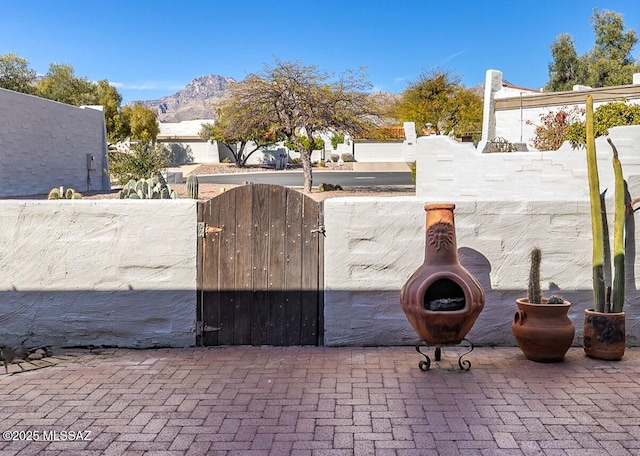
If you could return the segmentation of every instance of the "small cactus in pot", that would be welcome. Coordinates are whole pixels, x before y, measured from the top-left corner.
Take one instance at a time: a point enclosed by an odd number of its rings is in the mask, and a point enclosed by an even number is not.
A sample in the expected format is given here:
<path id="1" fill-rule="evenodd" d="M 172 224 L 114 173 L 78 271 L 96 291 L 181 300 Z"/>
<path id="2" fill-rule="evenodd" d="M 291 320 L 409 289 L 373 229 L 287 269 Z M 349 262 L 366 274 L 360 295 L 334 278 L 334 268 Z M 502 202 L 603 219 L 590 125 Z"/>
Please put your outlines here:
<path id="1" fill-rule="evenodd" d="M 528 284 L 528 302 L 534 304 L 563 304 L 564 300 L 560 295 L 555 294 L 546 299 L 542 299 L 541 283 L 540 274 L 542 254 L 541 250 L 537 247 L 534 247 L 531 252 L 530 257 L 530 268 Z"/>
<path id="2" fill-rule="evenodd" d="M 568 311 L 571 304 L 558 295 L 553 295 L 548 298 L 543 298 L 540 283 L 540 269 L 542 254 L 538 246 L 531 250 L 529 280 L 527 298 L 516 299 L 518 309 L 515 313 L 512 325 L 513 334 L 519 347 L 528 359 L 540 362 L 553 362 L 562 361 L 573 341 L 575 333 L 575 326 L 568 316 Z"/>

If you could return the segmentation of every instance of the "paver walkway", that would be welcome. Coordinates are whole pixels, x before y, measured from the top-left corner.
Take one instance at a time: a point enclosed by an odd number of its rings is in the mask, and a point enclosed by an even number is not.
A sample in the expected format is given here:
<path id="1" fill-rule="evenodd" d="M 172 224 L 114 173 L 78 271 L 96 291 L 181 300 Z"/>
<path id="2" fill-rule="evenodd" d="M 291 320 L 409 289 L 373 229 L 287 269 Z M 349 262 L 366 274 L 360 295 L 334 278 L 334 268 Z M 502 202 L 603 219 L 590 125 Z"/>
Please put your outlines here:
<path id="1" fill-rule="evenodd" d="M 443 349 L 442 361 L 433 363 L 430 372 L 418 370 L 419 356 L 412 347 L 356 348 L 274 347 L 227 347 L 211 348 L 136 350 L 108 349 L 99 353 L 81 352 L 65 354 L 65 361 L 53 366 L 12 375 L 0 375 L 0 429 L 5 437 L 29 437 L 56 441 L 0 441 L 0 454 L 69 454 L 282 455 L 599 455 L 640 455 L 640 349 L 629 349 L 621 362 L 604 362 L 586 358 L 580 348 L 571 348 L 564 363 L 540 364 L 526 360 L 517 348 L 477 348 L 465 358 L 473 364 L 468 372 L 458 369 L 456 347 Z M 71 437 L 91 440 L 68 441 Z"/>

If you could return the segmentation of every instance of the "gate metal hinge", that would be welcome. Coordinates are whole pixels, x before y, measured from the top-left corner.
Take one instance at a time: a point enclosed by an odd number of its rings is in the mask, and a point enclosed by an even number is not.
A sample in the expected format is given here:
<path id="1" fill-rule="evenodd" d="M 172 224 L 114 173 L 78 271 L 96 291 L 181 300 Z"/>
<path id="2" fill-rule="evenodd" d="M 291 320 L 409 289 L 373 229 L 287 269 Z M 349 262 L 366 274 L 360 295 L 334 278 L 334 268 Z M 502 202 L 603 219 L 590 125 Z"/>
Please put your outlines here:
<path id="1" fill-rule="evenodd" d="M 223 228 L 209 226 L 204 222 L 198 222 L 197 227 L 197 236 L 201 238 L 205 238 L 207 234 L 210 234 L 219 232 L 223 231 Z"/>
<path id="2" fill-rule="evenodd" d="M 215 327 L 207 325 L 205 325 L 203 321 L 197 321 L 196 324 L 196 334 L 197 336 L 201 336 L 206 332 L 211 332 L 218 331 L 222 328 L 218 327 Z"/>

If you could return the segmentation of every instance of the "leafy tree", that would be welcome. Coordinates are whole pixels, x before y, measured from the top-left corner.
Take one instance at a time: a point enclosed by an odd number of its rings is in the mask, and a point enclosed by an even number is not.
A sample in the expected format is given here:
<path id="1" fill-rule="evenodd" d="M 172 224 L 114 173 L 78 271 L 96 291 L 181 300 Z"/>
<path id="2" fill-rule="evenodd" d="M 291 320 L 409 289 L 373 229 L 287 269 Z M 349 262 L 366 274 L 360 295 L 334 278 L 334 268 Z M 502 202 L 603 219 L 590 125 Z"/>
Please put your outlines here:
<path id="1" fill-rule="evenodd" d="M 32 94 L 36 91 L 33 83 L 36 77 L 36 72 L 28 67 L 28 61 L 13 53 L 0 55 L 0 88 L 11 90 L 22 93 Z"/>
<path id="2" fill-rule="evenodd" d="M 105 120 L 109 141 L 115 140 L 114 135 L 117 123 L 116 119 L 119 113 L 122 99 L 122 97 L 115 87 L 110 85 L 107 80 L 99 80 L 96 85 L 96 99 L 94 104 L 102 105 L 104 110 Z"/>
<path id="3" fill-rule="evenodd" d="M 159 175 L 161 171 L 168 166 L 170 157 L 170 151 L 162 145 L 141 142 L 132 145 L 130 151 L 109 151 L 109 172 L 112 179 L 117 179 L 119 183 L 125 184 L 130 180 L 146 179 Z"/>
<path id="4" fill-rule="evenodd" d="M 447 132 L 453 131 L 458 136 L 473 134 L 480 135 L 482 123 L 482 96 L 462 86 L 460 82 L 460 77 L 450 72 L 438 69 L 430 72 L 423 72 L 404 90 L 396 107 L 396 116 L 400 122 L 414 121 L 419 129 L 430 123 Z"/>
<path id="5" fill-rule="evenodd" d="M 551 51 L 553 60 L 549 65 L 549 75 L 550 79 L 545 88 L 550 91 L 565 91 L 572 90 L 573 86 L 577 84 L 577 81 L 586 81 L 586 69 L 583 62 L 578 56 L 575 47 L 573 38 L 567 34 L 561 34 L 551 46 Z"/>
<path id="6" fill-rule="evenodd" d="M 536 126 L 535 133 L 536 135 L 533 140 L 533 146 L 542 151 L 552 150 L 556 150 L 561 147 L 565 140 L 566 129 L 572 124 L 580 120 L 585 111 L 576 107 L 569 109 L 562 107 L 563 108 L 540 115 L 541 124 Z M 531 125 L 533 122 L 527 120 L 527 124 Z"/>
<path id="7" fill-rule="evenodd" d="M 291 141 L 287 140 L 284 144 L 287 148 L 295 150 L 301 152 L 309 149 L 309 141 L 308 137 L 299 135 L 296 139 L 298 140 L 295 143 Z M 313 145 L 312 150 L 320 150 L 324 149 L 325 141 L 318 137 L 313 137 Z M 304 148 L 299 151 L 300 144 Z"/>
<path id="8" fill-rule="evenodd" d="M 159 125 L 157 119 L 157 114 L 151 109 L 139 103 L 135 103 L 124 106 L 114 120 L 114 131 L 112 137 L 118 140 L 122 140 L 128 137 L 133 141 L 145 142 L 155 142 L 156 138 L 159 133 Z"/>
<path id="9" fill-rule="evenodd" d="M 601 87 L 630 84 L 632 80 L 632 75 L 640 69 L 640 64 L 632 57 L 632 50 L 638 40 L 636 30 L 625 30 L 622 14 L 609 10 L 599 11 L 595 8 L 590 19 L 593 27 L 595 38 L 594 47 L 587 53 L 581 56 L 577 56 L 573 40 L 568 34 L 561 34 L 551 46 L 553 60 L 549 65 L 549 73 L 550 79 L 546 86 L 547 91 L 571 90 L 573 85 L 580 84 L 596 87 Z"/>
<path id="10" fill-rule="evenodd" d="M 332 135 L 331 140 L 332 148 L 335 150 L 339 144 L 345 143 L 344 142 L 345 138 L 343 134 L 337 133 L 336 133 Z"/>
<path id="11" fill-rule="evenodd" d="M 284 62 L 277 59 L 274 66 L 265 65 L 263 72 L 259 74 L 251 74 L 243 81 L 232 87 L 230 96 L 233 104 L 241 115 L 249 114 L 252 121 L 264 126 L 269 124 L 278 137 L 282 136 L 294 144 L 301 154 L 304 174 L 304 190 L 310 193 L 312 186 L 311 154 L 314 149 L 314 137 L 321 132 L 330 131 L 355 134 L 365 129 L 375 116 L 376 111 L 367 92 L 371 86 L 362 70 L 345 72 L 333 80 L 331 74 L 321 71 L 315 66 L 305 66 L 298 62 Z M 300 136 L 305 136 L 309 143 L 303 144 L 300 140 Z"/>
<path id="12" fill-rule="evenodd" d="M 217 121 L 213 124 L 203 124 L 199 134 L 203 139 L 218 142 L 226 146 L 234 158 L 237 167 L 244 167 L 249 157 L 254 153 L 262 148 L 272 145 L 276 142 L 277 136 L 272 124 L 261 117 L 253 116 L 250 104 L 239 103 L 237 99 L 232 97 L 223 103 L 217 112 Z"/>
<path id="13" fill-rule="evenodd" d="M 65 64 L 58 64 L 52 63 L 47 74 L 41 80 L 36 83 L 36 95 L 52 100 L 76 106 L 96 104 L 97 95 L 95 84 L 84 77 L 76 77 L 72 66 Z"/>

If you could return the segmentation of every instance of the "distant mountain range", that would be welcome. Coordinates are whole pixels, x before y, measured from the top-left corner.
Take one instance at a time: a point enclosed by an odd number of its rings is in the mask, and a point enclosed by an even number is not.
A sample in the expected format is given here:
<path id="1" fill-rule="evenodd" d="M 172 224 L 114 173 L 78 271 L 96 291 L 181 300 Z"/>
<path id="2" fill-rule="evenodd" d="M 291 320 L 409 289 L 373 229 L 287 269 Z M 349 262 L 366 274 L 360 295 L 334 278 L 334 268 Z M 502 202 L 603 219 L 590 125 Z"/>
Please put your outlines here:
<path id="1" fill-rule="evenodd" d="M 160 122 L 178 122 L 186 120 L 210 119 L 215 117 L 215 108 L 228 95 L 228 85 L 236 81 L 232 78 L 215 75 L 208 75 L 193 79 L 185 88 L 174 94 L 156 100 L 142 101 L 138 102 L 156 111 Z"/>

